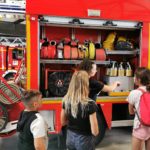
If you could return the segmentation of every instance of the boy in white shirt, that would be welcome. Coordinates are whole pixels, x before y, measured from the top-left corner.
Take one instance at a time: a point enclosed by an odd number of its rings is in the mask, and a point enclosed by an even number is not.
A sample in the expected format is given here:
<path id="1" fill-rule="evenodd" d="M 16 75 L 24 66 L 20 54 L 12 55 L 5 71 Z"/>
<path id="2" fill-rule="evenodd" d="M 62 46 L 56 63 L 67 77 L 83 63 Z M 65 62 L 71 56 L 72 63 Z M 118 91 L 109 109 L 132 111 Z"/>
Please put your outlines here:
<path id="1" fill-rule="evenodd" d="M 42 96 L 40 92 L 36 90 L 29 90 L 24 92 L 24 97 L 23 101 L 25 108 L 25 110 L 21 113 L 17 126 L 17 131 L 19 132 L 18 145 L 18 149 L 21 150 L 46 150 L 48 145 L 47 128 L 46 122 L 45 122 L 43 118 L 38 111 L 42 104 Z"/>

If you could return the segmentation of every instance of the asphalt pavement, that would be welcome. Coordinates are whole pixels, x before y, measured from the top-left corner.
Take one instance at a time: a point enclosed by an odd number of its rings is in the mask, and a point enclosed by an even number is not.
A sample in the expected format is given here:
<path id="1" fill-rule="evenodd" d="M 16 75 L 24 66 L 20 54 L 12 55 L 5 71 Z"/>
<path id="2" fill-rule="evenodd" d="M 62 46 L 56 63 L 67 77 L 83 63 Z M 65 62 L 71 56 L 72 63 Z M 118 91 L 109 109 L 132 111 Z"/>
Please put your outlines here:
<path id="1" fill-rule="evenodd" d="M 132 128 L 130 127 L 124 127 L 120 128 L 115 128 L 106 131 L 106 134 L 102 142 L 98 145 L 97 144 L 96 150 L 131 150 L 131 136 Z M 61 136 L 60 136 L 53 135 L 49 136 L 49 143 L 48 150 L 65 150 L 65 141 L 63 137 Z M 12 136 L 7 138 L 0 138 L 0 150 L 9 150 L 14 149 L 12 150 L 17 150 L 17 134 L 16 134 Z"/>

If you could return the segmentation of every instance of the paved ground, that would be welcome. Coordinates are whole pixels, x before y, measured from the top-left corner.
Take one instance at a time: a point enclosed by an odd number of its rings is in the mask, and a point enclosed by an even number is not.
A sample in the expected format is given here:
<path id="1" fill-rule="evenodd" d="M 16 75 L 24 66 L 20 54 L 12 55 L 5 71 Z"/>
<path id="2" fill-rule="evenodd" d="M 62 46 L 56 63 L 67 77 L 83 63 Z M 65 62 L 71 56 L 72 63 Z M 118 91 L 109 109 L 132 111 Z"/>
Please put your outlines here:
<path id="1" fill-rule="evenodd" d="M 106 132 L 106 134 L 102 142 L 97 146 L 96 150 L 131 150 L 131 135 L 132 129 L 131 127 L 129 128 L 115 128 Z"/>
<path id="2" fill-rule="evenodd" d="M 97 146 L 96 150 L 131 150 L 131 128 L 114 128 L 111 130 L 107 131 L 105 136 L 102 142 Z M 17 150 L 16 146 L 17 136 L 18 135 L 14 135 L 14 136 L 8 138 L 2 139 L 0 139 L 0 150 Z M 57 137 L 58 136 L 50 136 L 49 141 L 49 146 L 48 150 L 65 150 L 63 143 L 64 142 L 62 138 L 61 140 L 60 148 L 58 148 Z"/>

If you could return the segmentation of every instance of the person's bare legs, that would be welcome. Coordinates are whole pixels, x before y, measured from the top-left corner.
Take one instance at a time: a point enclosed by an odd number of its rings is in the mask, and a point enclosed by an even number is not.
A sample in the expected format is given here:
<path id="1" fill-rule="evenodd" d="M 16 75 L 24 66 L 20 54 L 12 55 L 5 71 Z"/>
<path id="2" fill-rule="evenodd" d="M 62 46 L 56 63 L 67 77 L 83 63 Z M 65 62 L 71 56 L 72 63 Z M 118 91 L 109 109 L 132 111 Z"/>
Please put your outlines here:
<path id="1" fill-rule="evenodd" d="M 136 138 L 137 137 L 132 136 L 132 150 L 142 150 L 143 149 L 144 141 L 141 140 Z M 147 148 L 147 150 L 148 150 L 148 149 Z"/>
<path id="2" fill-rule="evenodd" d="M 145 143 L 145 148 L 146 150 L 150 150 L 150 137 Z"/>

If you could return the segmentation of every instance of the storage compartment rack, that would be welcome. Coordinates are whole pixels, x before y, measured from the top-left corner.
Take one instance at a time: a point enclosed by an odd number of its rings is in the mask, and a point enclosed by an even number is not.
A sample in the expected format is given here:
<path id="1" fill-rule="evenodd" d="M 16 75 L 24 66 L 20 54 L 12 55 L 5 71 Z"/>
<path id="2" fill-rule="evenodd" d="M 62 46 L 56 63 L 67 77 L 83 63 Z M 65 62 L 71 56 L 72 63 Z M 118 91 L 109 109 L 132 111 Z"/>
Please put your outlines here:
<path id="1" fill-rule="evenodd" d="M 41 58 L 40 63 L 47 64 L 80 64 L 81 60 L 58 60 L 48 59 L 50 60 L 46 59 L 48 60 L 44 59 L 42 59 Z M 112 61 L 93 61 L 97 64 L 106 65 L 111 63 L 109 62 L 114 62 Z"/>
<path id="2" fill-rule="evenodd" d="M 138 49 L 134 50 L 130 51 L 132 50 L 129 51 L 125 50 L 116 50 L 112 51 L 106 50 L 106 54 L 109 55 L 135 55 L 140 53 L 140 50 Z"/>
<path id="3" fill-rule="evenodd" d="M 135 21 L 136 22 L 128 21 L 117 21 L 93 19 L 81 18 L 58 17 L 48 16 L 39 16 L 40 32 L 40 40 L 46 39 L 45 43 L 50 45 L 44 47 L 40 49 L 40 84 L 40 89 L 44 96 L 44 100 L 47 101 L 52 100 L 61 101 L 62 97 L 58 95 L 53 95 L 46 86 L 49 82 L 50 76 L 46 76 L 46 70 L 48 70 L 55 74 L 58 72 L 61 74 L 64 70 L 70 70 L 70 72 L 74 72 L 78 67 L 78 66 L 84 58 L 88 58 L 96 64 L 97 64 L 97 73 L 94 78 L 99 81 L 102 81 L 106 84 L 103 77 L 107 75 L 111 77 L 113 75 L 105 73 L 115 64 L 118 72 L 119 68 L 119 64 L 123 64 L 123 68 L 126 69 L 126 63 L 128 62 L 131 66 L 133 74 L 137 65 L 138 66 L 140 51 L 140 43 L 142 23 Z M 97 99 L 100 104 L 104 100 L 108 101 L 111 99 L 114 103 L 119 101 L 122 99 L 121 103 L 125 103 L 126 96 L 130 90 L 126 90 L 117 92 L 118 93 L 107 93 L 101 92 Z M 80 49 L 82 45 L 86 47 L 85 51 L 91 53 L 89 44 L 91 43 L 95 46 L 93 46 L 94 57 L 90 58 L 90 54 L 79 57 L 80 53 Z M 122 45 L 119 47 L 115 47 L 119 39 L 123 39 L 123 42 L 130 42 L 126 44 L 131 44 L 131 47 L 124 48 Z M 102 49 L 106 55 L 105 59 L 97 59 L 98 54 L 97 52 Z M 42 49 L 45 53 L 55 49 L 55 53 L 52 58 L 52 56 L 47 56 L 42 55 Z M 72 47 L 78 52 L 77 57 L 72 57 Z M 62 57 L 57 57 L 61 49 Z M 104 43 L 110 45 L 111 48 L 104 46 Z M 72 41 L 76 42 L 76 45 L 71 45 Z M 70 40 L 68 43 L 63 39 L 68 39 Z M 65 54 L 70 54 L 70 57 L 66 57 Z M 116 72 L 116 77 L 121 75 Z M 52 41 L 55 41 L 55 45 L 52 45 Z M 96 44 L 99 44 L 99 48 L 96 47 Z M 66 49 L 66 44 L 68 47 L 68 52 Z M 63 81 L 60 83 L 64 83 L 64 79 L 60 79 Z M 124 76 L 128 78 L 125 73 Z"/>

